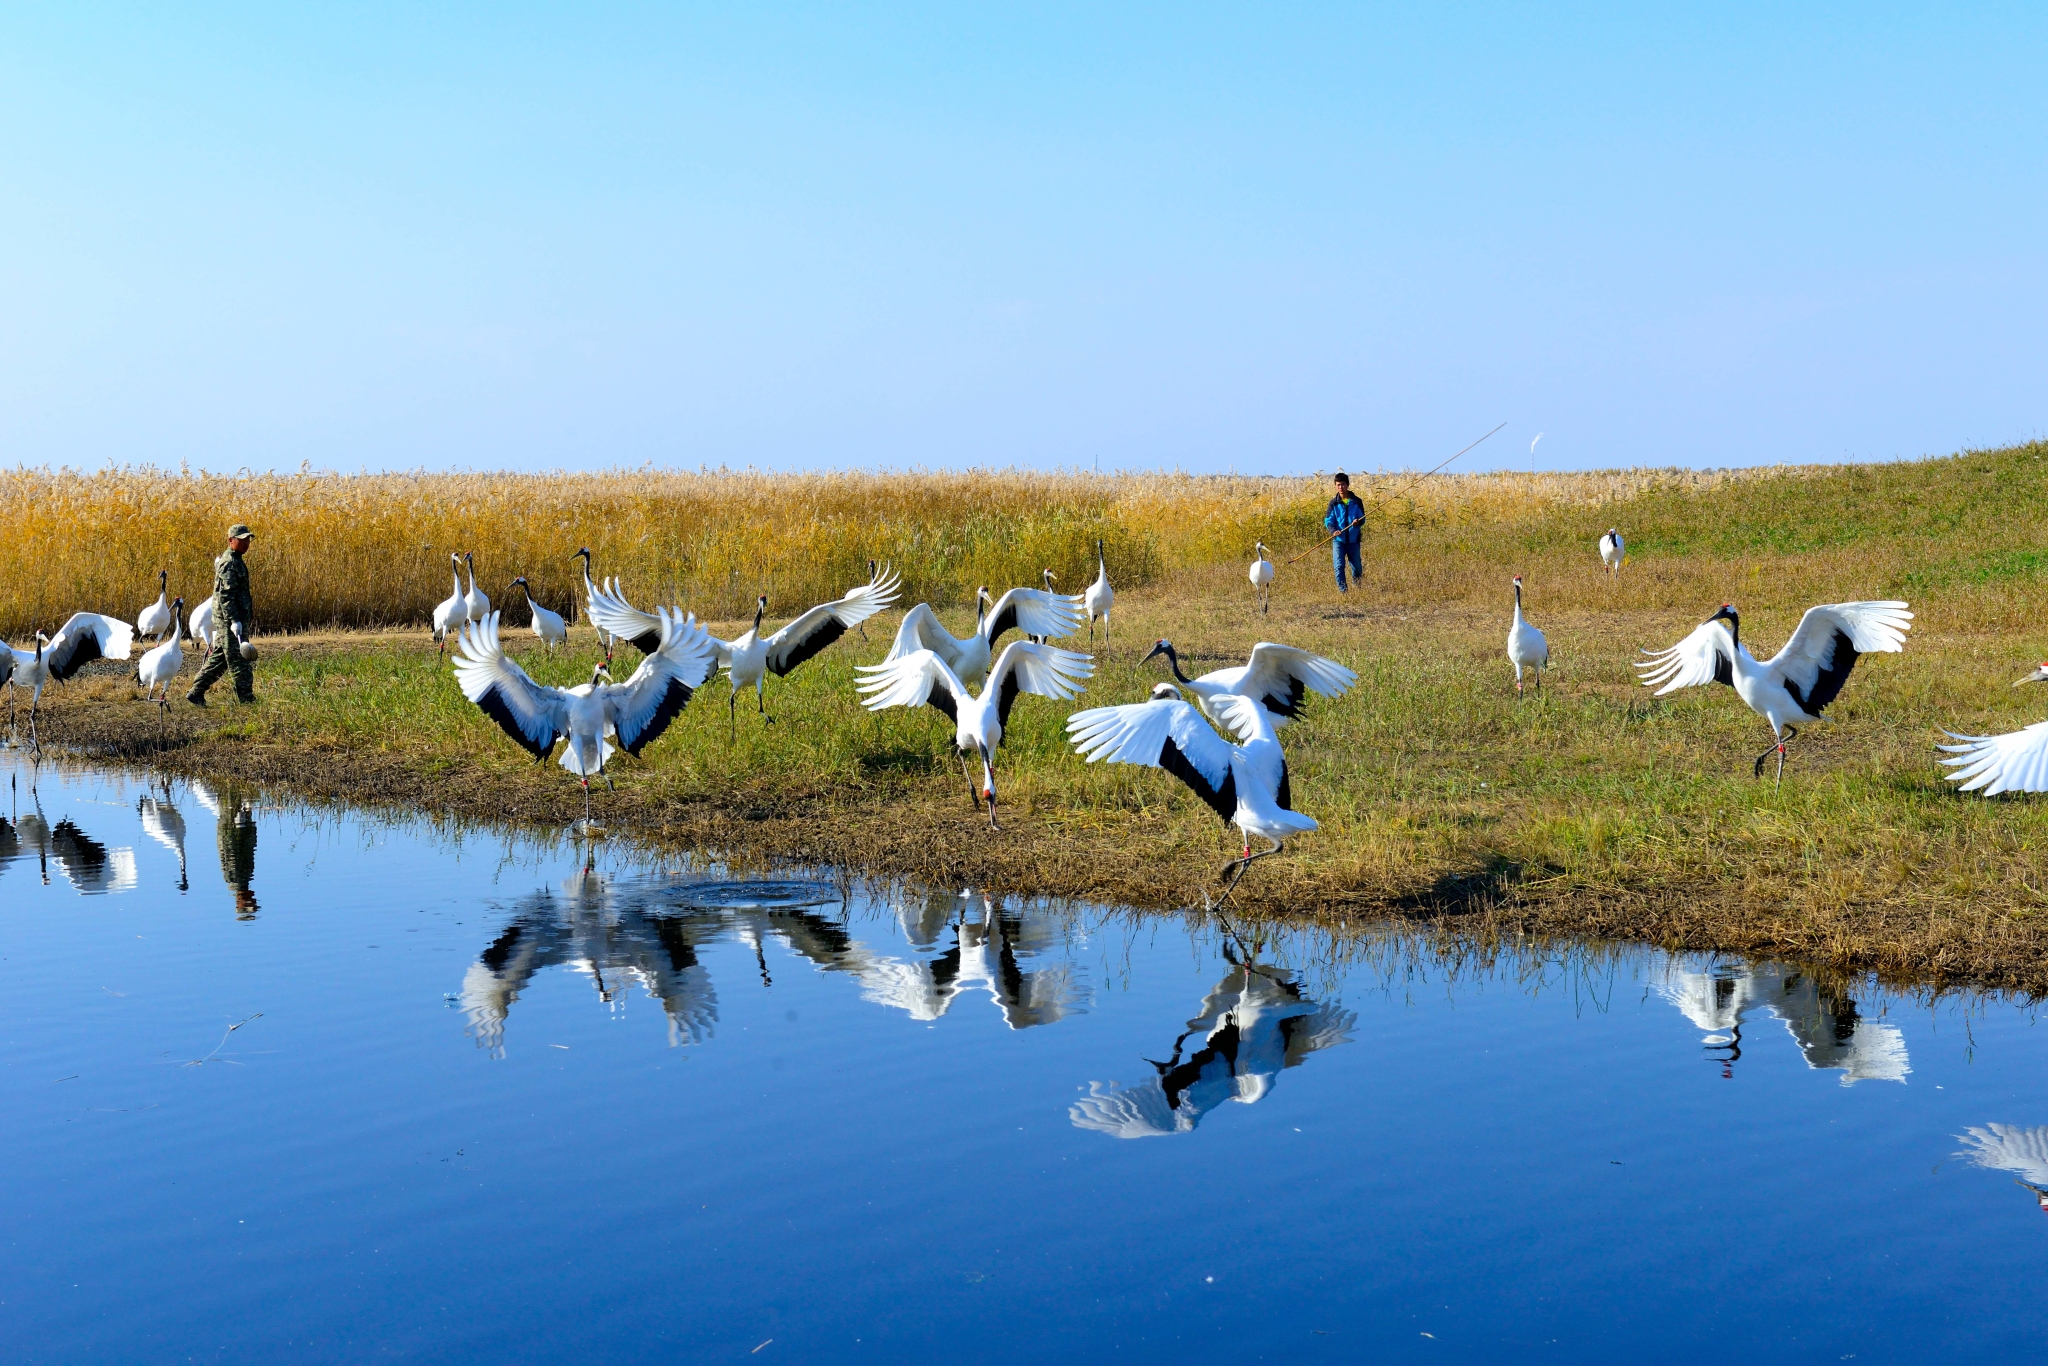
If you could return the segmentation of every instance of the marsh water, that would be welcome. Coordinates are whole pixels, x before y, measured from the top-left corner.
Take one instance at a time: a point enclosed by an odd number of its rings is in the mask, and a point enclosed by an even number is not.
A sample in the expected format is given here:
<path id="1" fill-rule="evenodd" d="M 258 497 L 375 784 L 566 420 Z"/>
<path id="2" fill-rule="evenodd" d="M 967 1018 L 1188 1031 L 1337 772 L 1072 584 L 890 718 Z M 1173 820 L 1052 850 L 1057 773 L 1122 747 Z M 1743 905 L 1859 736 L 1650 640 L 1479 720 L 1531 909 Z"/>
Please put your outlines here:
<path id="1" fill-rule="evenodd" d="M 2048 1324 L 2048 1034 L 2023 1002 L 1891 993 L 1778 965 L 1551 943 L 1468 954 L 1391 930 L 1346 937 L 981 895 L 865 887 L 811 871 L 745 878 L 637 857 L 631 848 L 276 802 L 260 793 L 8 760 L 0 770 L 0 1177 L 6 1187 L 0 1333 L 9 1361 L 645 1361 L 1452 1360 L 1909 1361 L 2030 1357 Z"/>

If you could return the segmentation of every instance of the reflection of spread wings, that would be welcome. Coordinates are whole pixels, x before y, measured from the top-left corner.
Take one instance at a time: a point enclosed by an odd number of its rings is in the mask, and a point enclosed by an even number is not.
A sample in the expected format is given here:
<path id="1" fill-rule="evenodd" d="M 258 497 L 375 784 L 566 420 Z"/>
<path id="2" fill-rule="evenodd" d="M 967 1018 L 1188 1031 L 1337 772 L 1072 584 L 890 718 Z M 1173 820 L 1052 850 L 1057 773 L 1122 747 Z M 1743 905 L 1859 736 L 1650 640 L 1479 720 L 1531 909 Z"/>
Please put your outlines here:
<path id="1" fill-rule="evenodd" d="M 1966 1147 L 1956 1155 L 1967 1157 L 1979 1166 L 2012 1173 L 2037 1186 L 2048 1186 L 2048 1126 L 2019 1127 L 1992 1122 L 1982 1127 L 1971 1127 L 1958 1137 Z"/>
<path id="2" fill-rule="evenodd" d="M 1131 1087 L 1103 1087 L 1098 1083 L 1090 1083 L 1089 1094 L 1069 1106 L 1070 1119 L 1076 1127 L 1104 1133 L 1123 1140 L 1186 1132 L 1191 1126 L 1172 1108 L 1156 1077 Z"/>

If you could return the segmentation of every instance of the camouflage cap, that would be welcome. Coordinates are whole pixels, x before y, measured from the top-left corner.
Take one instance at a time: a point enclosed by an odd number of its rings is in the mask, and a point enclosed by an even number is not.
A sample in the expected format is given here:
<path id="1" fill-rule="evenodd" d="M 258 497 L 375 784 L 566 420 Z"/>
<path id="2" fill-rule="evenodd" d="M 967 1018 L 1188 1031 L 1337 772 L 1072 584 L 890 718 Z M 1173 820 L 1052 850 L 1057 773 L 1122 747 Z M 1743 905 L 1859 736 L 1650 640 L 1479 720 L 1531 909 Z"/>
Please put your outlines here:
<path id="1" fill-rule="evenodd" d="M 230 539 L 253 539 L 253 533 L 247 524 L 237 523 L 230 527 L 227 534 Z"/>

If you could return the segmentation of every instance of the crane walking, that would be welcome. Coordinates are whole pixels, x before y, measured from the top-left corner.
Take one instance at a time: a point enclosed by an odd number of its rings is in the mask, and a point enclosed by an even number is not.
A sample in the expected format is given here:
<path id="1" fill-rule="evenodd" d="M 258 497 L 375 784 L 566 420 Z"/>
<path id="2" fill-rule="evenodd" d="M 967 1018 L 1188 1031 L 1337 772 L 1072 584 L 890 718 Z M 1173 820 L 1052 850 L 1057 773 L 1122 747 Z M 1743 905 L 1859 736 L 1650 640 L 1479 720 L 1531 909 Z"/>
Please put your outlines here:
<path id="1" fill-rule="evenodd" d="M 1099 617 L 1102 624 L 1105 643 L 1109 640 L 1111 610 L 1114 603 L 1115 595 L 1107 576 L 1104 542 L 1098 538 L 1098 576 L 1083 593 L 1083 604 L 1087 615 L 1090 640 L 1093 644 L 1095 624 Z"/>
<path id="2" fill-rule="evenodd" d="M 1547 669 L 1550 656 L 1544 633 L 1525 620 L 1522 609 L 1523 577 L 1518 575 L 1513 578 L 1514 606 L 1507 642 L 1507 654 L 1514 668 L 1518 696 L 1523 692 L 1525 666 L 1537 673 L 1539 689 L 1541 673 Z"/>
<path id="3" fill-rule="evenodd" d="M 102 659 L 124 661 L 130 658 L 135 630 L 129 623 L 103 614 L 84 612 L 73 614 L 53 636 L 37 631 L 32 652 L 7 647 L 0 665 L 0 681 L 10 684 L 10 726 L 14 718 L 13 688 L 20 687 L 32 690 L 31 743 L 40 750 L 36 727 L 41 694 L 49 681 L 65 682 L 92 661 Z"/>

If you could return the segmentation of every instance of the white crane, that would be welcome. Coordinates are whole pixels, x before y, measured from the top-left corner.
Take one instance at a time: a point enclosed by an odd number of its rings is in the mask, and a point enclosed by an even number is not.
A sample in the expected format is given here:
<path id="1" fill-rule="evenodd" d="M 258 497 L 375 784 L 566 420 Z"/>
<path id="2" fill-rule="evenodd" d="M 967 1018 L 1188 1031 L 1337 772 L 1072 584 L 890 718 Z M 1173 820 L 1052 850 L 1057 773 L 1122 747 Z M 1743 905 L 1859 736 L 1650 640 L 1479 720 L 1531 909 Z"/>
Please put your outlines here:
<path id="1" fill-rule="evenodd" d="M 1625 560 L 1626 554 L 1626 544 L 1618 529 L 1611 528 L 1599 538 L 1598 547 L 1602 562 L 1612 576 L 1617 575 Z"/>
<path id="2" fill-rule="evenodd" d="M 1943 777 L 1961 785 L 1961 791 L 1982 791 L 1987 797 L 2011 791 L 2026 792 L 2048 791 L 2048 720 L 2031 724 L 2019 731 L 1994 736 L 1966 735 L 1943 731 L 1958 744 L 1938 745 L 1936 749 L 1960 757 L 1939 759 L 1938 763 L 1955 769 Z M 2011 686 L 2048 681 L 2048 661 Z"/>
<path id="3" fill-rule="evenodd" d="M 470 623 L 482 622 L 491 612 L 491 602 L 487 595 L 477 587 L 474 573 L 473 552 L 465 552 L 463 557 L 469 577 L 469 587 L 464 597 L 466 620 Z"/>
<path id="4" fill-rule="evenodd" d="M 1042 644 L 1014 641 L 1004 648 L 977 697 L 938 653 L 922 649 L 876 666 L 864 666 L 858 671 L 868 676 L 858 685 L 868 710 L 929 705 L 955 722 L 955 747 L 971 790 L 973 781 L 966 756 L 978 753 L 983 763 L 983 779 L 976 805 L 986 800 L 990 829 L 998 831 L 993 766 L 1012 707 L 1020 692 L 1063 700 L 1079 695 L 1094 666 L 1087 655 Z"/>
<path id="5" fill-rule="evenodd" d="M 708 637 L 730 679 L 729 719 L 735 720 L 738 692 L 751 686 L 757 693 L 757 710 L 765 717 L 764 684 L 769 671 L 781 678 L 829 646 L 850 629 L 894 603 L 901 579 L 887 566 L 834 601 L 814 606 L 770 635 L 761 634 L 768 598 L 760 594 L 752 627 L 732 642 Z M 643 651 L 652 644 L 648 629 L 658 618 L 631 606 L 618 591 L 614 580 L 601 591 L 588 582 L 586 569 L 587 612 L 594 625 Z"/>
<path id="6" fill-rule="evenodd" d="M 586 827 L 590 821 L 589 780 L 604 772 L 615 746 L 635 755 L 664 732 L 709 675 L 714 655 L 711 641 L 693 619 L 681 613 L 659 612 L 661 642 L 624 684 L 613 683 L 606 665 L 597 665 L 590 682 L 570 689 L 540 686 L 501 651 L 498 613 L 461 628 L 455 670 L 463 694 L 541 763 L 549 757 L 558 738 L 568 737 L 559 764 L 582 780 Z"/>
<path id="7" fill-rule="evenodd" d="M 169 685 L 182 670 L 184 662 L 180 632 L 175 626 L 183 612 L 184 600 L 180 596 L 170 609 L 174 625 L 168 639 L 146 652 L 138 663 L 136 680 L 144 686 L 146 699 L 156 701 L 160 709 L 160 724 L 168 707 Z M 162 689 L 161 697 L 153 696 L 158 688 Z"/>
<path id="8" fill-rule="evenodd" d="M 1088 620 L 1090 642 L 1093 643 L 1095 622 L 1099 618 L 1102 622 L 1105 642 L 1109 639 L 1110 615 L 1115 596 L 1108 579 L 1102 539 L 1098 539 L 1098 576 L 1084 592 L 1083 601 Z"/>
<path id="9" fill-rule="evenodd" d="M 1217 724 L 1228 724 L 1218 704 L 1230 696 L 1246 697 L 1260 703 L 1271 716 L 1274 727 L 1283 727 L 1298 717 L 1308 692 L 1331 698 L 1341 696 L 1357 682 L 1357 674 L 1334 661 L 1295 647 L 1266 642 L 1255 645 L 1246 664 L 1215 670 L 1193 679 L 1185 675 L 1172 641 L 1161 638 L 1140 663 L 1164 654 L 1179 685 L 1196 696 L 1197 703 Z"/>
<path id="10" fill-rule="evenodd" d="M 1073 595 L 1063 595 L 1058 593 L 1055 587 L 1055 580 L 1057 576 L 1051 568 L 1047 567 L 1041 571 L 1043 591 L 1056 597 L 1071 599 Z M 1048 637 L 1043 634 L 1027 634 L 1027 640 L 1033 643 L 1047 643 Z"/>
<path id="11" fill-rule="evenodd" d="M 508 587 L 508 596 L 512 588 L 523 589 L 530 612 L 531 631 L 546 644 L 548 651 L 552 653 L 556 645 L 566 642 L 568 632 L 564 618 L 534 601 L 531 596 L 529 580 L 524 576 L 519 576 Z"/>
<path id="12" fill-rule="evenodd" d="M 1646 686 L 1658 686 L 1657 697 L 1682 688 L 1714 682 L 1732 685 L 1744 703 L 1770 723 L 1775 743 L 1756 758 L 1753 775 L 1760 777 L 1763 765 L 1775 750 L 1778 757 L 1777 781 L 1781 783 L 1786 743 L 1797 735 L 1797 726 L 1822 721 L 1821 712 L 1839 692 L 1861 653 L 1900 653 L 1913 616 L 1904 601 L 1875 600 L 1810 607 L 1784 648 L 1768 662 L 1759 663 L 1739 640 L 1739 615 L 1728 603 L 1676 645 L 1661 652 L 1644 651 L 1649 661 L 1636 664 Z"/>
<path id="13" fill-rule="evenodd" d="M 582 560 L 587 604 L 596 604 L 601 596 L 616 599 L 616 605 L 621 612 L 652 620 L 651 616 L 631 607 L 618 592 L 616 579 L 610 580 L 602 591 L 593 580 L 591 573 L 591 551 L 586 547 L 578 550 L 571 558 Z M 613 633 L 601 625 L 593 622 L 600 642 L 606 653 L 607 660 L 611 657 L 617 639 Z M 658 643 L 658 632 L 646 635 L 646 643 L 640 647 L 643 654 L 652 652 Z"/>
<path id="14" fill-rule="evenodd" d="M 36 727 L 41 692 L 50 680 L 65 682 L 86 665 L 97 659 L 122 660 L 130 659 L 134 632 L 129 623 L 101 614 L 81 612 L 69 618 L 53 637 L 37 631 L 33 652 L 7 647 L 5 661 L 0 663 L 0 681 L 10 684 L 10 726 L 14 715 L 13 687 L 28 688 L 32 691 L 31 740 L 39 749 Z"/>
<path id="15" fill-rule="evenodd" d="M 460 574 L 461 556 L 450 552 L 453 588 L 451 596 L 435 606 L 432 617 L 433 637 L 438 643 L 437 656 L 446 649 L 448 637 L 468 621 L 468 605 L 463 591 Z"/>
<path id="16" fill-rule="evenodd" d="M 951 636 L 929 604 L 919 604 L 906 611 L 885 663 L 893 662 L 927 649 L 939 656 L 959 679 L 980 680 L 988 673 L 998 639 L 1013 628 L 1029 635 L 1056 637 L 1072 635 L 1079 625 L 1079 607 L 1073 598 L 1033 588 L 1012 588 L 991 606 L 986 586 L 976 589 L 976 628 L 966 639 Z"/>
<path id="17" fill-rule="evenodd" d="M 1548 669 L 1549 651 L 1544 633 L 1526 621 L 1522 611 L 1523 577 L 1518 575 L 1513 578 L 1514 608 L 1507 640 L 1507 655 L 1514 667 L 1518 695 L 1524 691 L 1524 666 L 1537 672 L 1539 688 L 1541 672 Z"/>
<path id="18" fill-rule="evenodd" d="M 210 593 L 200 604 L 193 608 L 189 616 L 187 630 L 188 636 L 203 643 L 206 652 L 210 652 L 216 644 L 218 629 L 215 623 L 214 612 L 215 599 Z"/>
<path id="19" fill-rule="evenodd" d="M 1255 555 L 1248 575 L 1262 614 L 1266 613 L 1270 606 L 1270 587 L 1276 576 L 1275 566 L 1266 556 L 1268 552 L 1263 542 L 1255 542 Z"/>
<path id="20" fill-rule="evenodd" d="M 176 616 L 167 604 L 167 571 L 159 570 L 160 589 L 159 598 L 140 612 L 135 623 L 136 634 L 160 640 L 165 632 L 172 630 L 176 623 Z"/>
<path id="21" fill-rule="evenodd" d="M 1237 825 L 1243 837 L 1243 850 L 1225 896 L 1252 861 L 1283 851 L 1285 839 L 1319 828 L 1315 819 L 1292 810 L 1288 767 L 1269 713 L 1253 699 L 1230 695 L 1220 696 L 1212 703 L 1238 741 L 1234 744 L 1219 735 L 1197 709 L 1180 698 L 1172 684 L 1157 684 L 1148 702 L 1083 710 L 1071 716 L 1066 726 L 1078 752 L 1090 763 L 1100 760 L 1162 768 L 1184 783 L 1228 824 Z M 1270 841 L 1271 847 L 1254 856 L 1249 845 L 1253 835 Z"/>

